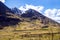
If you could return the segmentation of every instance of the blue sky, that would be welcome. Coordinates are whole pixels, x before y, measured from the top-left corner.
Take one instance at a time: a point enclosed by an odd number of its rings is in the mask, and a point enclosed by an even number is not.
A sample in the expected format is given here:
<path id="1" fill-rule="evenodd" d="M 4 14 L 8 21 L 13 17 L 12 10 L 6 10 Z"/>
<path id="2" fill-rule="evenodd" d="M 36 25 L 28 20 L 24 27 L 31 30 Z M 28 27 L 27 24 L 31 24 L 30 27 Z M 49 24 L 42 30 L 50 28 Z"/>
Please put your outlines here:
<path id="1" fill-rule="evenodd" d="M 40 6 L 40 5 L 45 7 L 46 8 L 60 8 L 60 0 L 5 0 L 5 4 L 9 7 L 11 8 L 15 7 L 19 8 L 17 7 L 24 6 L 26 4 L 38 6 Z"/>
<path id="2" fill-rule="evenodd" d="M 37 11 L 50 18 L 60 23 L 60 0 L 0 0 L 1 1 L 7 6 L 10 8 L 12 8 L 16 7 L 24 12 L 25 11 L 29 9 L 33 9 Z"/>

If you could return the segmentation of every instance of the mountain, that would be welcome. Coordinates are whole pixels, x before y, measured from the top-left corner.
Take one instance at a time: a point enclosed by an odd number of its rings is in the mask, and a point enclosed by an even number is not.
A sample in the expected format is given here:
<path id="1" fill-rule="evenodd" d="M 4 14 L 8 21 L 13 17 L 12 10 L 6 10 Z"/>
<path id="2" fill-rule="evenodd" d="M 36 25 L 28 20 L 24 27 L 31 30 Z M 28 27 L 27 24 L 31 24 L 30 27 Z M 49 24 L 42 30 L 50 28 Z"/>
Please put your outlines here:
<path id="1" fill-rule="evenodd" d="M 16 14 L 21 15 L 22 13 L 22 11 L 15 7 L 16 8 L 12 8 L 12 11 Z"/>
<path id="2" fill-rule="evenodd" d="M 37 17 L 35 18 L 46 17 L 44 16 L 40 13 L 35 10 L 31 9 L 28 10 L 23 14 L 20 16 L 28 18 Z"/>
<path id="3" fill-rule="evenodd" d="M 13 13 L 12 12 L 10 8 L 9 8 L 4 4 L 0 1 L 0 17 L 2 15 L 3 17 L 6 13 L 7 12 Z"/>
<path id="4" fill-rule="evenodd" d="M 2 29 L 7 26 L 12 26 L 18 24 L 18 23 L 20 20 L 17 15 L 14 14 L 13 11 L 0 1 L 0 29 Z"/>
<path id="5" fill-rule="evenodd" d="M 31 9 L 28 10 L 21 14 L 21 11 L 19 9 L 15 8 L 12 9 L 12 10 L 6 6 L 6 5 L 1 2 L 0 3 L 0 40 L 51 40 L 49 39 L 56 40 L 60 40 L 59 38 L 60 36 L 60 23 L 57 22 L 43 15 L 35 10 Z"/>
<path id="6" fill-rule="evenodd" d="M 32 25 L 34 24 L 37 25 L 36 27 L 39 26 L 39 27 L 47 27 L 48 26 L 49 27 L 53 26 L 53 27 L 59 27 L 60 25 L 59 23 L 43 15 L 35 10 L 31 9 L 27 10 L 25 13 L 22 14 L 21 16 L 21 18 L 23 18 L 24 21 L 26 21 L 26 22 L 32 22 L 33 24 Z M 35 22 L 37 22 L 35 23 Z M 37 24 L 36 24 L 37 23 Z"/>
<path id="7" fill-rule="evenodd" d="M 23 28 L 32 29 L 36 28 L 36 29 L 43 27 L 52 27 L 50 26 L 56 27 L 54 26 L 59 27 L 60 25 L 58 22 L 57 22 L 43 15 L 35 10 L 31 9 L 30 9 L 26 11 L 24 12 L 26 13 L 22 13 L 22 11 L 17 8 L 16 7 L 11 10 L 11 9 L 6 6 L 6 5 L 1 2 L 0 3 L 0 26 L 6 26 L 16 25 L 17 23 L 17 26 L 19 22 L 20 24 L 19 25 L 23 27 L 21 28 L 25 29 Z M 23 25 L 24 26 L 22 26 L 22 25 Z M 2 27 L 0 27 L 0 28 L 1 28 Z M 33 27 L 34 28 L 32 28 L 32 27 Z M 37 27 L 38 27 L 39 28 L 37 28 Z"/>

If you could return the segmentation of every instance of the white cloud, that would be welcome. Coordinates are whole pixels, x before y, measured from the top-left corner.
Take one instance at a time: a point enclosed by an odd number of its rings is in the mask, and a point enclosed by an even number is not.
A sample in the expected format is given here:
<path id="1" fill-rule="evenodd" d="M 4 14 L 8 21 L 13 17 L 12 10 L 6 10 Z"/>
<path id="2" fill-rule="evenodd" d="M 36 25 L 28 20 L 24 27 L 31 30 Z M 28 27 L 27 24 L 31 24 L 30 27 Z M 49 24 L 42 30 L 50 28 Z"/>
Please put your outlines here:
<path id="1" fill-rule="evenodd" d="M 43 6 L 38 6 L 30 5 L 26 4 L 25 6 L 21 6 L 19 9 L 23 11 L 23 12 L 29 9 L 33 9 L 41 13 L 44 8 Z"/>
<path id="2" fill-rule="evenodd" d="M 46 9 L 44 13 L 46 13 L 44 15 L 58 22 L 60 22 L 60 9 L 48 9 L 47 10 Z"/>
<path id="3" fill-rule="evenodd" d="M 29 9 L 33 9 L 43 14 L 44 13 L 44 15 L 58 22 L 60 22 L 60 9 L 54 9 L 56 8 L 52 9 L 44 9 L 44 6 L 38 6 L 30 5 L 26 4 L 25 6 L 20 6 L 22 7 L 18 8 L 24 12 Z M 44 10 L 45 10 L 46 11 L 44 11 Z"/>
<path id="4" fill-rule="evenodd" d="M 4 0 L 0 0 L 0 1 L 4 3 L 6 1 Z"/>
<path id="5" fill-rule="evenodd" d="M 57 13 L 57 9 L 46 9 L 48 10 L 44 10 L 46 11 L 44 12 L 46 16 L 52 18 L 50 17 L 55 17 L 56 15 L 55 14 Z"/>

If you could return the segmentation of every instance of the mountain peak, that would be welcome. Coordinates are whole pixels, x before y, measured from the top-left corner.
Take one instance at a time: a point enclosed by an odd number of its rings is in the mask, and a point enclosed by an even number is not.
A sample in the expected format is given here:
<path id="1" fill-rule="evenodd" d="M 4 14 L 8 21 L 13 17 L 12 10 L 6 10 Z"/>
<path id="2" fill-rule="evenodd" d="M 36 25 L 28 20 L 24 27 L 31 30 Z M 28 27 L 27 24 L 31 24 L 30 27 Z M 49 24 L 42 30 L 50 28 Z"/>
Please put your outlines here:
<path id="1" fill-rule="evenodd" d="M 22 13 L 21 10 L 17 9 L 19 8 L 14 7 L 13 9 L 12 7 L 12 11 L 16 14 L 21 14 Z"/>
<path id="2" fill-rule="evenodd" d="M 32 18 L 34 16 L 38 18 L 38 17 L 43 16 L 42 14 L 33 9 L 28 9 L 30 10 L 24 11 L 26 12 L 21 15 L 23 17 Z"/>
<path id="3" fill-rule="evenodd" d="M 34 20 L 38 20 L 42 22 L 40 23 L 46 24 L 53 23 L 55 26 L 55 24 L 59 24 L 59 23 L 43 15 L 37 11 L 33 9 L 30 9 L 28 10 L 20 16 L 25 19 L 25 18 L 29 18 L 29 20 L 33 20 L 32 21 Z M 26 21 L 28 21 L 27 19 Z"/>

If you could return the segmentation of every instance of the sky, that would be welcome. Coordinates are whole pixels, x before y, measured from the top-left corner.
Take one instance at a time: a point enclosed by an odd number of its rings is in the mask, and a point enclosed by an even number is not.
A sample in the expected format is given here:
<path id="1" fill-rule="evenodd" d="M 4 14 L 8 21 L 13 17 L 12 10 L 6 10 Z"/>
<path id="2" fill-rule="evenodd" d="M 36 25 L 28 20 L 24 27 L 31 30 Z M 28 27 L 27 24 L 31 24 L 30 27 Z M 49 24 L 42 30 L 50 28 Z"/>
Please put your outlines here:
<path id="1" fill-rule="evenodd" d="M 1 1 L 7 6 L 10 8 L 12 8 L 16 7 L 24 12 L 25 11 L 29 9 L 33 9 L 37 11 L 50 18 L 60 23 L 60 0 L 0 0 Z"/>

